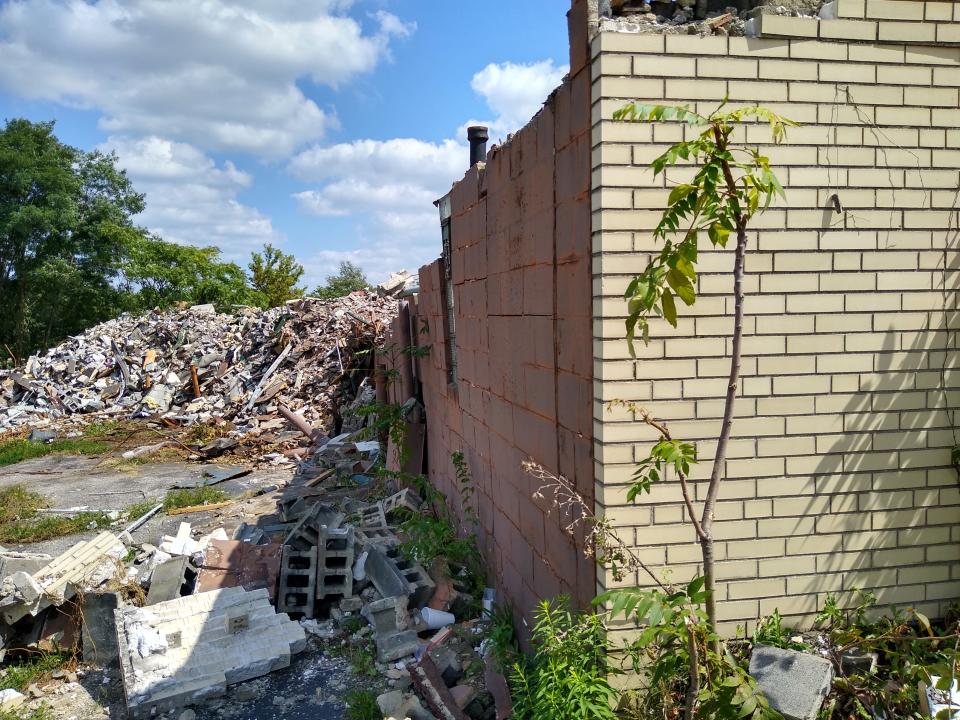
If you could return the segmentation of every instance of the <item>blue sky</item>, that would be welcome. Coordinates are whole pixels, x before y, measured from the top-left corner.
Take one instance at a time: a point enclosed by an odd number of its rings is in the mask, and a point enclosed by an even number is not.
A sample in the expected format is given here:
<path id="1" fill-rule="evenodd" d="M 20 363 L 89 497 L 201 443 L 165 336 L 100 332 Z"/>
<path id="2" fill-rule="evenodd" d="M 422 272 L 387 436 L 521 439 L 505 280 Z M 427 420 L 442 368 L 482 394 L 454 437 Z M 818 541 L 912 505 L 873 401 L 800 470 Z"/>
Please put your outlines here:
<path id="1" fill-rule="evenodd" d="M 444 193 L 467 167 L 464 126 L 476 120 L 490 125 L 493 139 L 521 127 L 567 70 L 566 11 L 570 4 L 557 0 L 495 0 L 478 5 L 438 0 L 171 0 L 5 0 L 0 7 L 0 118 L 56 119 L 58 137 L 72 145 L 116 151 L 138 188 L 147 194 L 147 212 L 138 220 L 171 241 L 219 245 L 225 256 L 246 264 L 250 251 L 269 241 L 296 255 L 307 269 L 306 281 L 312 288 L 345 258 L 360 264 L 375 282 L 401 266 L 413 270 L 439 253 L 439 234 L 431 200 Z"/>

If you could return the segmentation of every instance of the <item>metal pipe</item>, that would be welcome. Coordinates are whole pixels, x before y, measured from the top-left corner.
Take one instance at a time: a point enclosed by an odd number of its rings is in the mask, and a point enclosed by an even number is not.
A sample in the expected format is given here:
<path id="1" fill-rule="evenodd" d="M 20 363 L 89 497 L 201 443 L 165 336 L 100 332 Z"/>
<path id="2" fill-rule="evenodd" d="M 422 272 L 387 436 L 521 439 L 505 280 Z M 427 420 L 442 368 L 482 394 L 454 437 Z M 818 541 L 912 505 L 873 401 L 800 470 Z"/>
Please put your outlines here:
<path id="1" fill-rule="evenodd" d="M 489 137 L 488 132 L 488 128 L 484 126 L 471 126 L 467 128 L 467 136 L 470 146 L 470 166 L 473 167 L 476 163 L 485 161 L 486 155 L 486 144 Z"/>

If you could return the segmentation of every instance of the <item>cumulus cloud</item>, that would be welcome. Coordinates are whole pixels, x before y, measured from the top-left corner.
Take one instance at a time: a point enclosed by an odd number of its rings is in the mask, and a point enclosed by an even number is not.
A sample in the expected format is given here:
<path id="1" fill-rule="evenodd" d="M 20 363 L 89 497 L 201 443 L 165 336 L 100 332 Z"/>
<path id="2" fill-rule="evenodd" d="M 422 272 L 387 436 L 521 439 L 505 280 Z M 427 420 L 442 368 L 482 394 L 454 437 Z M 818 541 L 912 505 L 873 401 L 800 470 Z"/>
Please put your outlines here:
<path id="1" fill-rule="evenodd" d="M 249 259 L 249 253 L 266 242 L 281 244 L 283 239 L 273 226 L 270 219 L 256 209 L 238 201 L 237 193 L 251 186 L 253 178 L 227 161 L 219 165 L 214 160 L 192 145 L 152 136 L 138 139 L 111 137 L 99 149 L 117 153 L 119 166 L 125 168 L 139 191 L 147 193 L 147 209 L 136 220 L 169 241 L 200 246 L 217 245 L 226 258 L 244 263 Z"/>
<path id="2" fill-rule="evenodd" d="M 335 270 L 340 261 L 349 260 L 362 266 L 372 279 L 386 277 L 389 271 L 404 267 L 413 270 L 438 256 L 440 249 L 439 217 L 431 202 L 449 191 L 451 184 L 462 176 L 468 165 L 468 149 L 463 139 L 467 124 L 488 124 L 492 138 L 516 131 L 532 117 L 567 72 L 567 66 L 556 66 L 551 59 L 529 64 L 504 63 L 488 65 L 473 76 L 471 86 L 495 115 L 494 120 L 472 121 L 459 128 L 457 138 L 434 143 L 412 138 L 401 138 L 384 141 L 362 140 L 326 146 L 316 145 L 297 154 L 287 167 L 294 176 L 318 186 L 293 194 L 302 210 L 317 216 L 355 217 L 360 234 L 355 248 L 347 251 L 322 251 L 306 261 L 308 275 L 321 277 Z"/>
<path id="3" fill-rule="evenodd" d="M 102 111 L 102 127 L 109 132 L 133 136 L 158 135 L 212 149 L 242 150 L 266 157 L 285 157 L 300 145 L 320 138 L 337 120 L 334 111 L 321 108 L 298 88 L 297 80 L 306 79 L 335 88 L 372 69 L 388 54 L 390 39 L 410 34 L 415 27 L 382 10 L 370 16 L 377 29 L 366 34 L 358 20 L 342 14 L 352 3 L 334 0 L 304 3 L 291 0 L 206 0 L 200 3 L 182 0 L 18 0 L 0 6 L 0 87 L 23 97 Z"/>
<path id="4" fill-rule="evenodd" d="M 569 69 L 568 65 L 556 66 L 552 59 L 527 64 L 503 63 L 491 63 L 473 76 L 470 87 L 483 98 L 497 117 L 487 123 L 493 134 L 504 134 L 516 131 L 532 118 L 552 90 L 558 86 Z"/>

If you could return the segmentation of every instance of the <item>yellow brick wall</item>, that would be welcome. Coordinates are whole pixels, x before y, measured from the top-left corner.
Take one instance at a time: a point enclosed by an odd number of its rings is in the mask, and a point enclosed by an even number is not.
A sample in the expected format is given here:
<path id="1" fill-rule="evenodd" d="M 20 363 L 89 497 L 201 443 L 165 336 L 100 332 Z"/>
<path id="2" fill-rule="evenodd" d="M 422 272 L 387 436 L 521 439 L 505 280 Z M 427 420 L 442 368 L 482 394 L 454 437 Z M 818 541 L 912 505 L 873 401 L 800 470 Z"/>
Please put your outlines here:
<path id="1" fill-rule="evenodd" d="M 760 38 L 643 35 L 604 31 L 593 39 L 593 232 L 596 503 L 651 565 L 669 566 L 672 579 L 684 580 L 698 573 L 699 549 L 683 514 L 676 483 L 661 484 L 633 505 L 625 503 L 634 462 L 646 456 L 654 434 L 624 411 L 607 412 L 605 402 L 617 398 L 639 401 L 668 422 L 675 436 L 697 441 L 702 459 L 693 479 L 706 479 L 720 421 L 730 345 L 732 252 L 701 247 L 699 298 L 694 308 L 682 307 L 678 329 L 654 321 L 651 341 L 632 362 L 625 343 L 623 290 L 657 247 L 650 237 L 671 184 L 691 176 L 689 168 L 675 168 L 656 180 L 646 165 L 690 128 L 614 123 L 611 115 L 628 100 L 689 104 L 706 114 L 726 95 L 734 102 L 764 105 L 801 123 L 784 146 L 771 147 L 766 126 L 747 127 L 746 137 L 769 153 L 789 197 L 754 222 L 747 261 L 747 315 L 742 387 L 716 523 L 720 614 L 727 632 L 777 608 L 803 623 L 822 605 L 826 593 L 870 588 L 883 603 L 911 604 L 937 617 L 960 593 L 960 491 L 950 458 L 960 386 L 957 368 L 958 204 L 960 177 L 960 3 L 907 0 L 839 0 L 839 20 L 766 16 Z M 844 207 L 837 215 L 829 198 L 836 192 Z M 616 585 L 601 575 L 601 589 Z"/>

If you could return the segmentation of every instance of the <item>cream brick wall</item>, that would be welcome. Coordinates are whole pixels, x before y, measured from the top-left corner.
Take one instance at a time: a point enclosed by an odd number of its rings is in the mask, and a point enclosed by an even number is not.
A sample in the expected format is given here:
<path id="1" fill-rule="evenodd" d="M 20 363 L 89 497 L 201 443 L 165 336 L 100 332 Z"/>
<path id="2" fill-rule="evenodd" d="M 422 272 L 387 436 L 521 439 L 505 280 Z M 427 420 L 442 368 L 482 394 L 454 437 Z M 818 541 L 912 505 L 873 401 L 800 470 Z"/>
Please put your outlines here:
<path id="1" fill-rule="evenodd" d="M 732 253 L 701 246 L 699 299 L 693 308 L 682 307 L 678 329 L 654 321 L 651 344 L 630 361 L 623 338 L 624 288 L 657 248 L 650 235 L 671 185 L 691 176 L 690 168 L 675 168 L 657 179 L 645 165 L 692 127 L 615 124 L 611 115 L 628 100 L 688 104 L 707 114 L 721 98 L 764 105 L 802 123 L 783 146 L 771 147 L 766 126 L 747 127 L 745 136 L 769 153 L 789 197 L 756 221 L 750 234 L 744 374 L 716 527 L 720 610 L 727 632 L 773 610 L 808 620 L 830 592 L 874 589 L 881 602 L 908 603 L 936 616 L 960 594 L 960 495 L 950 458 L 960 386 L 957 368 L 958 204 L 960 185 L 960 3 L 907 0 L 839 0 L 840 19 L 831 21 L 765 16 L 760 39 L 599 33 L 593 40 L 593 226 L 596 502 L 651 564 L 668 565 L 675 581 L 698 574 L 699 553 L 675 484 L 667 483 L 631 506 L 624 501 L 634 462 L 646 456 L 653 434 L 625 411 L 607 412 L 604 403 L 618 397 L 644 403 L 680 437 L 698 441 L 702 458 L 711 458 L 719 426 L 732 327 L 729 291 Z M 701 482 L 711 470 L 705 461 L 692 474 Z M 837 215 L 829 198 L 836 192 L 845 210 Z M 601 589 L 616 585 L 601 575 Z"/>

